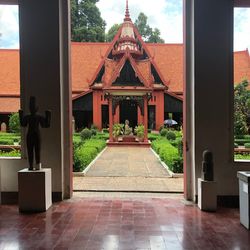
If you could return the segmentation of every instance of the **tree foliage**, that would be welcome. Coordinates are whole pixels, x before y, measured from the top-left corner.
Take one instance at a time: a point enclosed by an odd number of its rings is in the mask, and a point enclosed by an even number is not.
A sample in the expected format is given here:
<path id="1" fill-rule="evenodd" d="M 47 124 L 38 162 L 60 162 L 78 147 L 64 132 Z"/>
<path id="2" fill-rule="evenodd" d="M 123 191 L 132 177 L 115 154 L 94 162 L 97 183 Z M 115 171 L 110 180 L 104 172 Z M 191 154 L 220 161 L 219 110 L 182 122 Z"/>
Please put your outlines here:
<path id="1" fill-rule="evenodd" d="M 118 31 L 121 25 L 122 24 L 114 24 L 108 31 L 106 34 L 106 39 L 105 37 L 106 42 L 111 42 L 114 38 Z"/>
<path id="2" fill-rule="evenodd" d="M 71 32 L 72 36 L 71 37 L 72 41 L 83 42 L 104 42 L 105 38 L 105 29 L 106 23 L 102 18 L 99 10 L 96 4 L 99 0 L 71 0 Z"/>
<path id="3" fill-rule="evenodd" d="M 144 41 L 150 43 L 162 43 L 166 42 L 160 37 L 161 34 L 159 29 L 157 28 L 151 28 L 147 22 L 148 18 L 144 13 L 140 13 L 138 16 L 138 17 L 135 22 L 135 25 L 137 28 Z M 122 24 L 114 24 L 108 31 L 106 35 L 106 41 L 108 42 L 112 41 L 118 31 L 118 30 L 121 25 Z"/>
<path id="4" fill-rule="evenodd" d="M 14 113 L 10 115 L 9 120 L 9 127 L 11 132 L 16 133 L 20 133 L 20 126 L 19 113 Z"/>
<path id="5" fill-rule="evenodd" d="M 240 84 L 236 85 L 234 89 L 234 133 L 237 137 L 237 135 L 242 135 L 247 134 L 248 130 L 247 123 L 247 119 L 249 115 L 250 103 L 250 92 L 247 88 L 249 84 L 247 80 L 243 80 Z"/>
<path id="6" fill-rule="evenodd" d="M 160 36 L 160 30 L 157 28 L 154 29 L 149 26 L 147 22 L 148 21 L 148 17 L 143 13 L 141 12 L 135 22 L 135 26 L 136 26 L 143 39 L 145 42 L 154 43 L 164 43 L 164 41 Z"/>

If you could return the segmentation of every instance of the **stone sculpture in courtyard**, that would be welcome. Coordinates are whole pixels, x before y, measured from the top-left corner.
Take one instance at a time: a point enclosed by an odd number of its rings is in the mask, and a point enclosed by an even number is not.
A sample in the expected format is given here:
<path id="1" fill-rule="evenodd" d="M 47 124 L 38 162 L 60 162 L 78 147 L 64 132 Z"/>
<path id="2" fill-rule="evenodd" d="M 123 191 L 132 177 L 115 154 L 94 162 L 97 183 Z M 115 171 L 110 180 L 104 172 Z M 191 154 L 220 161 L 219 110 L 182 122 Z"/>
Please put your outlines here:
<path id="1" fill-rule="evenodd" d="M 125 120 L 124 134 L 127 135 L 133 135 L 132 130 L 131 126 L 130 128 L 129 125 L 129 120 Z"/>
<path id="2" fill-rule="evenodd" d="M 202 180 L 209 181 L 213 181 L 214 178 L 213 173 L 213 155 L 211 151 L 207 150 L 206 149 L 203 153 L 202 170 Z"/>
<path id="3" fill-rule="evenodd" d="M 29 107 L 30 111 L 30 114 L 26 115 L 23 114 L 23 110 L 19 110 L 19 114 L 20 124 L 23 127 L 27 127 L 28 125 L 28 129 L 26 139 L 27 150 L 28 154 L 29 166 L 29 170 L 34 170 L 33 165 L 34 155 L 35 153 L 35 157 L 36 165 L 35 170 L 40 170 L 41 168 L 40 155 L 41 143 L 41 139 L 39 127 L 46 128 L 50 127 L 51 113 L 49 110 L 45 111 L 45 117 L 41 116 L 42 115 L 37 114 L 38 108 L 36 105 L 36 101 L 35 97 L 31 96 L 30 99 Z"/>

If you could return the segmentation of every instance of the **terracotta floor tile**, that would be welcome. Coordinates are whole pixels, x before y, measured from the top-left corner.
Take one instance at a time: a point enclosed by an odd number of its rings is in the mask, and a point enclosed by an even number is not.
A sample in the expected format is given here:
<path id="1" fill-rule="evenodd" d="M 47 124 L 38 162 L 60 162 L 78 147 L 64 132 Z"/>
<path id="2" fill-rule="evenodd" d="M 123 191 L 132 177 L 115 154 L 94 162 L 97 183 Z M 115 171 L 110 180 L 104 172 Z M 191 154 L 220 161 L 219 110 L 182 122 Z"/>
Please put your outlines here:
<path id="1" fill-rule="evenodd" d="M 199 210 L 196 205 L 190 206 L 186 206 L 181 196 L 171 196 L 163 198 L 138 197 L 127 194 L 126 197 L 97 197 L 73 198 L 69 201 L 64 201 L 59 203 L 55 203 L 46 213 L 32 214 L 19 214 L 17 206 L 0 206 L 0 249 L 56 249 L 60 250 L 69 249 L 113 250 L 158 249 L 162 250 L 167 249 L 175 250 L 182 249 L 222 250 L 233 249 L 249 249 L 250 237 L 250 232 L 243 227 L 239 221 L 239 211 L 236 209 L 231 209 L 219 208 L 216 213 L 206 213 Z"/>

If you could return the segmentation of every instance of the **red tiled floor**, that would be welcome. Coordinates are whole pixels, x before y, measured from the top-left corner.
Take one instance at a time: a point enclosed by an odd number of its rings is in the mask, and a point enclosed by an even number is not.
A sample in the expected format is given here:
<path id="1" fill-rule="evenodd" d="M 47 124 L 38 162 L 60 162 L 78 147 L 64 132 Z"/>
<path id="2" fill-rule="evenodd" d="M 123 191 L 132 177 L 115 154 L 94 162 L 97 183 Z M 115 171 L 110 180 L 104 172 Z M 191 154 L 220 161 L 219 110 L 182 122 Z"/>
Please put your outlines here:
<path id="1" fill-rule="evenodd" d="M 236 209 L 229 209 L 221 208 L 215 213 L 211 213 L 201 212 L 195 205 L 191 206 L 185 205 L 180 196 L 176 197 L 172 196 L 167 198 L 74 198 L 68 201 L 54 204 L 46 213 L 30 214 L 19 214 L 17 206 L 0 206 L 0 249 L 76 249 L 111 250 L 116 249 L 121 250 L 138 249 L 171 249 L 175 250 L 182 249 L 250 249 L 250 233 L 239 222 L 239 211 Z"/>

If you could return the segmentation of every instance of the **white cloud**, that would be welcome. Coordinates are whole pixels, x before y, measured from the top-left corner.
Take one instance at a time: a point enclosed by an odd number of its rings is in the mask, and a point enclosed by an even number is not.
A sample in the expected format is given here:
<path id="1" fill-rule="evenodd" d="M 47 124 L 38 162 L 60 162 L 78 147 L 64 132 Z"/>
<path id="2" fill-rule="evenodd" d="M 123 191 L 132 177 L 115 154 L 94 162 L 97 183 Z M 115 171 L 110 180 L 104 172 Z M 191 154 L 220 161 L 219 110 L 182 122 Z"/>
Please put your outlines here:
<path id="1" fill-rule="evenodd" d="M 0 35 L 1 33 L 0 40 L 0 48 L 19 48 L 19 35 L 18 14 L 18 7 L 16 6 L 0 5 Z"/>
<path id="2" fill-rule="evenodd" d="M 250 8 L 235 8 L 234 15 L 234 22 L 235 26 L 234 31 L 234 49 L 235 51 L 244 50 L 247 48 L 248 48 L 250 52 Z"/>
<path id="3" fill-rule="evenodd" d="M 129 4 L 130 14 L 133 21 L 137 18 L 140 12 L 144 12 L 148 17 L 148 22 L 151 27 L 160 29 L 162 38 L 164 38 L 166 43 L 183 43 L 183 28 L 182 5 L 182 0 L 156 0 L 152 1 L 144 0 L 129 0 Z M 18 13 L 18 6 L 12 6 L 0 5 L 0 34 L 3 34 L 0 38 L 0 48 L 19 48 L 19 36 Z M 247 47 L 250 51 L 250 9 L 235 8 L 235 13 L 234 50 L 245 50 Z M 102 17 L 107 23 L 107 30 L 115 23 L 121 23 L 123 20 L 125 12 L 125 8 L 126 0 L 100 0 L 97 4 L 101 12 Z"/>
<path id="4" fill-rule="evenodd" d="M 153 28 L 159 28 L 161 32 L 161 37 L 168 43 L 183 43 L 183 30 L 182 7 L 182 0 L 157 0 L 151 1 L 133 0 L 129 0 L 129 6 L 130 14 L 133 21 L 137 18 L 140 12 L 142 12 L 148 17 L 148 21 L 149 25 Z M 101 12 L 102 18 L 106 21 L 107 25 L 107 30 L 115 23 L 119 23 L 123 22 L 123 17 L 124 19 L 126 0 L 100 0 L 97 4 Z"/>

